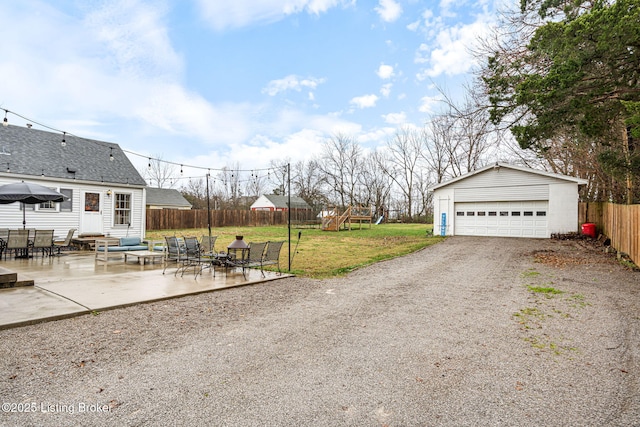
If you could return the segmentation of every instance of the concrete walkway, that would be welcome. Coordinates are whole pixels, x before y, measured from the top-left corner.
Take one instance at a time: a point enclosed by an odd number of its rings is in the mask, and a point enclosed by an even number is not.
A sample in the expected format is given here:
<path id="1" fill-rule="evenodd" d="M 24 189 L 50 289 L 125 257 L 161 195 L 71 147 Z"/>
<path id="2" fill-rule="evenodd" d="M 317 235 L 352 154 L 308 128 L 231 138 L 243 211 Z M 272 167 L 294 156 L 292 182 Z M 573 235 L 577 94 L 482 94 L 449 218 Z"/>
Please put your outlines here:
<path id="1" fill-rule="evenodd" d="M 18 273 L 19 279 L 34 279 L 35 286 L 18 287 L 0 290 L 0 330 L 44 321 L 48 321 L 142 303 L 219 290 L 234 287 L 261 283 L 290 276 L 286 274 L 279 275 L 267 271 L 263 278 L 259 270 L 247 270 L 245 278 L 240 270 L 216 270 L 215 277 L 207 268 L 195 280 L 193 272 L 189 271 L 182 276 L 174 276 L 175 266 L 170 266 L 163 276 L 163 263 L 140 265 L 136 262 L 117 261 L 106 264 L 96 262 L 92 253 L 78 253 L 44 258 L 40 256 L 26 260 L 8 260 L 0 262 L 2 266 Z"/>

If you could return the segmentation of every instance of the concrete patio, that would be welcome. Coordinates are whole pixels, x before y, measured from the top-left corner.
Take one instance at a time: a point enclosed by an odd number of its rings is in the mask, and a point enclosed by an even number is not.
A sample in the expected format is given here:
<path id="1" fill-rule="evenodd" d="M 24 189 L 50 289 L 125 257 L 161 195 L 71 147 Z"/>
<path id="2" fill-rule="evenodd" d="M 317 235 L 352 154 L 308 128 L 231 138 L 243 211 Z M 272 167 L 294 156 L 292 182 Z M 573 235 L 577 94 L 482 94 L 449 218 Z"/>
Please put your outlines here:
<path id="1" fill-rule="evenodd" d="M 18 280 L 34 280 L 34 286 L 22 286 L 0 290 L 0 329 L 8 328 L 95 312 L 142 303 L 266 282 L 290 276 L 265 271 L 265 278 L 257 269 L 247 269 L 245 278 L 240 270 L 216 268 L 215 277 L 209 269 L 205 269 L 196 279 L 191 269 L 182 276 L 174 274 L 176 267 L 171 264 L 167 269 L 166 274 L 162 275 L 163 263 L 141 265 L 137 262 L 114 261 L 107 263 L 96 262 L 93 252 L 73 252 L 59 256 L 39 256 L 28 259 L 13 259 L 0 261 L 0 266 L 18 273 Z"/>

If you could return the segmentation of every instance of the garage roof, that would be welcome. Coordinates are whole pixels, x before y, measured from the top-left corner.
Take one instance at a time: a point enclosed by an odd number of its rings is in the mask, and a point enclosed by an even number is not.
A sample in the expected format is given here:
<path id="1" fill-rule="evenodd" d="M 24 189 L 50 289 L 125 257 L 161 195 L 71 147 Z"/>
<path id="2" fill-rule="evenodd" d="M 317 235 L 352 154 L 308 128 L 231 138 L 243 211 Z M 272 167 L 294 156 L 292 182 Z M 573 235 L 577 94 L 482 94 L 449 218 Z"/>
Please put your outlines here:
<path id="1" fill-rule="evenodd" d="M 577 183 L 579 185 L 587 185 L 587 180 L 549 172 L 513 165 L 506 163 L 496 162 L 495 164 L 489 165 L 477 170 L 465 174 L 443 183 L 441 183 L 429 188 L 429 191 L 433 191 L 450 185 L 463 180 L 492 169 L 506 168 L 548 177 Z"/>

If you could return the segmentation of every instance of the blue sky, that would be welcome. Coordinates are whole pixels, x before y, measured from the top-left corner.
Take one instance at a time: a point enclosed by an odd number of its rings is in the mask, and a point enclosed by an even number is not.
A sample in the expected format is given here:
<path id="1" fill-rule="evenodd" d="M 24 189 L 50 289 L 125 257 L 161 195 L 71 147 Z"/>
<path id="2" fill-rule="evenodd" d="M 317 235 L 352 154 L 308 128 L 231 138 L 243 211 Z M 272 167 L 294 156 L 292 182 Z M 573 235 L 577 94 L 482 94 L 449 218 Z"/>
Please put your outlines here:
<path id="1" fill-rule="evenodd" d="M 422 126 L 441 106 L 436 85 L 457 97 L 475 64 L 469 52 L 477 36 L 487 33 L 495 18 L 494 1 L 348 0 L 48 0 L 0 0 L 0 38 L 3 48 L 0 57 L 0 106 L 46 125 L 79 136 L 117 142 L 125 150 L 186 165 L 219 168 L 240 163 L 244 169 L 267 167 L 272 159 L 306 160 L 319 152 L 323 140 L 339 133 L 356 138 L 367 148 L 384 145 L 399 126 Z M 129 156 L 136 165 L 146 165 L 147 157 Z M 24 125 L 25 120 L 9 115 L 10 123 Z"/>

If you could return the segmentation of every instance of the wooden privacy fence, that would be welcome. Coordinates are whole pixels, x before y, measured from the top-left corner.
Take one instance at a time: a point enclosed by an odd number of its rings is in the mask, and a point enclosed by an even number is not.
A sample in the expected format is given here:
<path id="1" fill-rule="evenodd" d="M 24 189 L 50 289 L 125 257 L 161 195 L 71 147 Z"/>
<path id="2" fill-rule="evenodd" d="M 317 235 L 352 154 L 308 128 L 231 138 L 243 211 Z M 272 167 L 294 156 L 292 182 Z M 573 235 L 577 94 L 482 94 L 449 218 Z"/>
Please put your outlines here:
<path id="1" fill-rule="evenodd" d="M 636 265 L 640 265 L 640 205 L 621 205 L 609 203 L 595 202 L 579 203 L 579 220 L 580 224 L 587 222 L 596 224 L 598 231 L 611 239 L 611 246 L 617 250 L 628 254 Z"/>
<path id="2" fill-rule="evenodd" d="M 147 209 L 146 214 L 146 230 L 166 230 L 177 229 L 206 228 L 208 224 L 207 209 L 182 210 L 174 209 Z M 288 221 L 288 211 L 263 211 L 241 210 L 211 210 L 211 227 L 242 226 L 255 226 L 286 225 Z M 306 210 L 299 210 L 293 209 L 291 213 L 292 222 L 298 222 L 316 218 L 312 211 Z"/>

